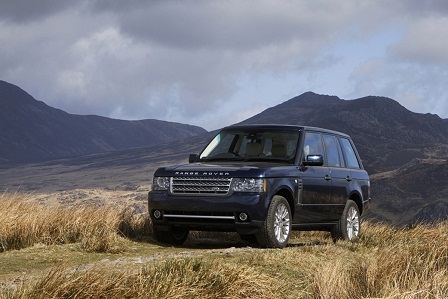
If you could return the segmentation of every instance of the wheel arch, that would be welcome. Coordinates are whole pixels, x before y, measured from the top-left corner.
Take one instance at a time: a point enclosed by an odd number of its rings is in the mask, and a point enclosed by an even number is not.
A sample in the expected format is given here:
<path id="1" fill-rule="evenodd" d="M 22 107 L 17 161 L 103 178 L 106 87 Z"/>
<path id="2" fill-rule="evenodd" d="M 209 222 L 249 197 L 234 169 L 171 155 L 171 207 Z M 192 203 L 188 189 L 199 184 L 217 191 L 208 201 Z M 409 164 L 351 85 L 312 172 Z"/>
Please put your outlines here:
<path id="1" fill-rule="evenodd" d="M 285 198 L 287 201 L 290 207 L 291 212 L 291 216 L 295 215 L 294 212 L 295 212 L 294 197 L 292 191 L 288 189 L 290 188 L 283 187 L 276 191 L 276 193 L 272 195 L 279 195 Z"/>
<path id="2" fill-rule="evenodd" d="M 361 216 L 363 213 L 363 206 L 362 199 L 361 195 L 357 192 L 353 192 L 349 197 L 348 199 L 354 201 L 358 207 L 360 214 Z"/>

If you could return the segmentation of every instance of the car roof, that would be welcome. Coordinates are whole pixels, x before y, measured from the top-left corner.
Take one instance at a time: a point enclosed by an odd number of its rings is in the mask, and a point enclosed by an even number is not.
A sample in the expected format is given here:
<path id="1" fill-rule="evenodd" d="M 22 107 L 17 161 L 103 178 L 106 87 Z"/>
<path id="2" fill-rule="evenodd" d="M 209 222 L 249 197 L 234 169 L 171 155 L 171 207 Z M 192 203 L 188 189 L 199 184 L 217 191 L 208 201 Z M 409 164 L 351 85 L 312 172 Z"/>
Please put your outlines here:
<path id="1" fill-rule="evenodd" d="M 349 135 L 348 134 L 333 130 L 317 127 L 310 126 L 294 125 L 272 124 L 235 124 L 237 125 L 233 125 L 225 127 L 222 129 L 239 129 L 243 130 L 252 129 L 263 129 L 261 130 L 268 129 L 290 130 L 303 131 L 314 131 L 326 133 L 335 134 L 347 137 L 349 137 Z"/>

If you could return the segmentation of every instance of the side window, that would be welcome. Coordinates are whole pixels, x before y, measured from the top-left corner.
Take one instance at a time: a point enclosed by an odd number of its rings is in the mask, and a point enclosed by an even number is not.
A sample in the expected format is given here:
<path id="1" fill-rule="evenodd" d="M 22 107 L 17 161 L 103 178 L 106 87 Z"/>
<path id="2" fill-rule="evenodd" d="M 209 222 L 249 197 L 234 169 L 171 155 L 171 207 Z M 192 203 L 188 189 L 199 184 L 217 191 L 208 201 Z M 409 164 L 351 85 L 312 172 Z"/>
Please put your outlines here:
<path id="1" fill-rule="evenodd" d="M 339 152 L 339 145 L 338 141 L 334 135 L 330 135 L 324 134 L 323 137 L 324 142 L 326 151 L 327 159 L 327 166 L 334 167 L 341 167 L 341 162 Z"/>
<path id="2" fill-rule="evenodd" d="M 304 143 L 303 152 L 304 150 L 304 158 L 308 155 L 323 155 L 323 147 L 320 133 L 308 132 L 306 132 Z"/>
<path id="3" fill-rule="evenodd" d="M 360 168 L 360 164 L 359 163 L 352 145 L 349 140 L 345 138 L 341 138 L 341 143 L 344 154 L 346 161 L 347 167 L 352 168 Z"/>

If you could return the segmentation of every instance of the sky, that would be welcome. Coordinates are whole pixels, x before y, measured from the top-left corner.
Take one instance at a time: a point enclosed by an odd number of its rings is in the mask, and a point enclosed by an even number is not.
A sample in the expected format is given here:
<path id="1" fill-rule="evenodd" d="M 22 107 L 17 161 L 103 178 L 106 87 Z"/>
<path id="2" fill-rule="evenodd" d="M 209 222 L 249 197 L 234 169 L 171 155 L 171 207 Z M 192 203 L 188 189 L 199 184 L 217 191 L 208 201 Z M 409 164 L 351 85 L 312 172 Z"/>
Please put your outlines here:
<path id="1" fill-rule="evenodd" d="M 182 0 L 69 0 L 0 0 L 0 79 L 16 85 L 46 104 L 73 114 L 91 114 L 126 120 L 155 119 L 198 125 L 210 131 L 238 122 L 308 91 L 335 96 L 348 100 L 372 95 L 392 98 L 413 112 L 438 114 L 441 118 L 448 118 L 448 0 Z"/>

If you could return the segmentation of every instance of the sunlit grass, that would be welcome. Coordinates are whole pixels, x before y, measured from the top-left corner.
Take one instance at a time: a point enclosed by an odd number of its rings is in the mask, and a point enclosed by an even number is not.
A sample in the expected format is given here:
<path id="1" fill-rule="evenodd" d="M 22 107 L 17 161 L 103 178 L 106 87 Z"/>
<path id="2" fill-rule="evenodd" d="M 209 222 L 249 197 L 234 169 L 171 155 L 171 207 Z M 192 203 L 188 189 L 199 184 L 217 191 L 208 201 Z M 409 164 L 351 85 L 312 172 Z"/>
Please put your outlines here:
<path id="1" fill-rule="evenodd" d="M 16 264 L 33 258 L 37 268 L 44 255 L 39 256 L 39 251 L 46 251 L 45 259 L 50 259 L 40 270 L 44 274 L 22 284 L 4 285 L 0 282 L 0 298 L 227 298 L 448 298 L 448 222 L 399 229 L 385 224 L 363 223 L 363 235 L 357 243 L 340 241 L 333 245 L 327 233 L 294 233 L 293 244 L 284 249 L 270 249 L 244 248 L 225 252 L 194 249 L 162 247 L 151 241 L 149 219 L 144 215 L 134 214 L 131 209 L 106 207 L 97 208 L 87 207 L 72 208 L 58 207 L 44 207 L 30 203 L 22 195 L 0 195 L 1 208 L 0 213 L 0 247 L 4 254 L 14 258 Z M 134 255 L 143 261 L 137 264 L 125 259 L 118 264 L 98 261 L 107 255 L 119 257 L 130 257 Z M 227 234 L 209 234 L 210 238 L 228 238 Z M 69 261 L 71 256 L 78 256 L 75 268 Z M 182 251 L 191 251 L 184 258 L 178 257 Z M 150 243 L 134 242 L 137 237 L 144 239 Z M 134 254 L 130 247 L 138 247 Z M 161 257 L 151 259 L 150 255 Z M 172 254 L 175 249 L 178 254 Z"/>
<path id="2" fill-rule="evenodd" d="M 46 207 L 26 200 L 24 195 L 16 194 L 4 194 L 0 196 L 1 207 L 0 212 L 0 252 L 9 250 L 25 248 L 39 243 L 48 245 L 59 244 L 79 243 L 82 250 L 93 252 L 118 252 L 122 250 L 118 245 L 120 240 L 123 236 L 146 236 L 150 234 L 148 217 L 134 214 L 124 207 L 93 207 L 89 206 L 75 207 Z"/>

